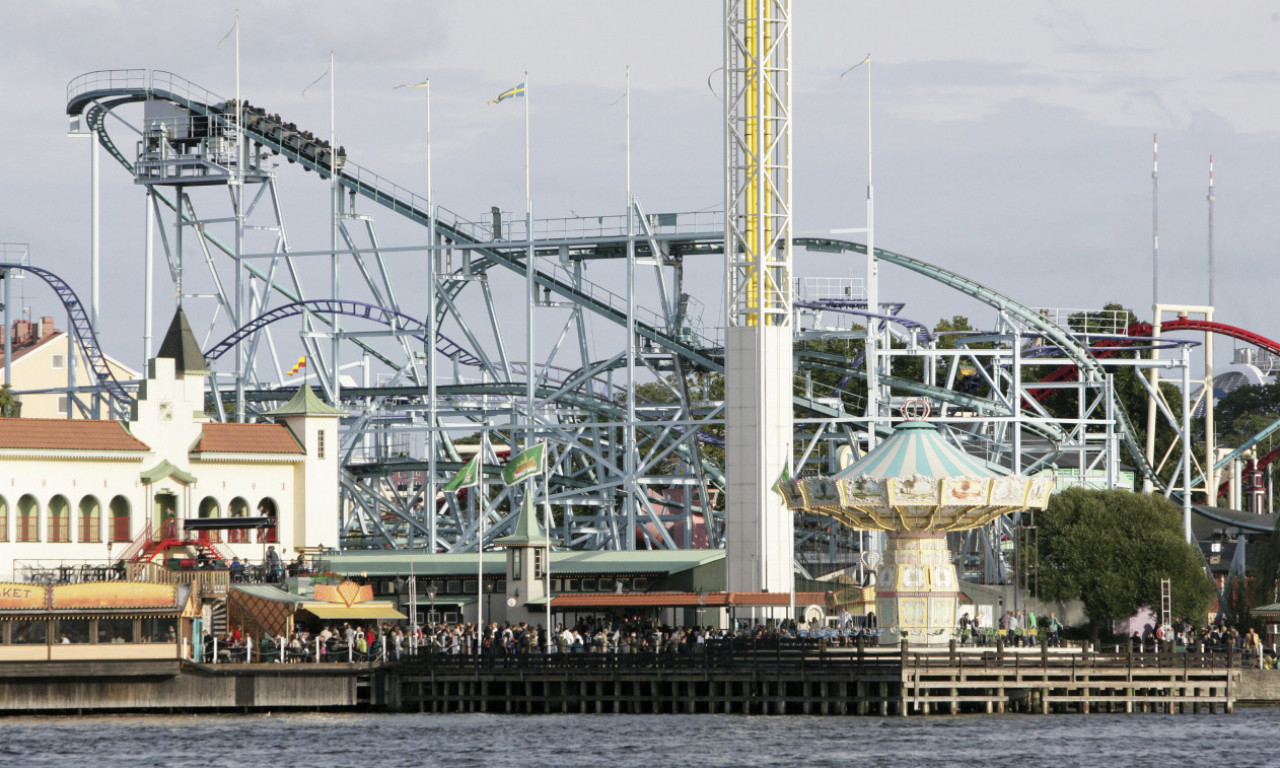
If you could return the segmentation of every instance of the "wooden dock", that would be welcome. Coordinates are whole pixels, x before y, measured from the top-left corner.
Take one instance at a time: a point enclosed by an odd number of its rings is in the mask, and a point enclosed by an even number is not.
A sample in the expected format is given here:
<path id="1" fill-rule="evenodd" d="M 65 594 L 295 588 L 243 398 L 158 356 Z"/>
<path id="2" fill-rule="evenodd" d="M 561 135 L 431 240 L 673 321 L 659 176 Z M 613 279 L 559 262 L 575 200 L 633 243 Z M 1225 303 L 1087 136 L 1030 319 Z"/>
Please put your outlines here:
<path id="1" fill-rule="evenodd" d="M 472 657 L 433 654 L 386 668 L 379 676 L 377 701 L 386 708 L 415 712 L 708 714 L 919 715 L 977 712 L 1077 713 L 1102 712 L 1232 712 L 1240 676 L 1239 657 L 1227 654 L 1145 653 L 1088 653 L 1055 649 L 973 649 L 930 651 L 906 649 L 828 649 L 811 646 L 776 646 L 772 648 L 728 647 L 685 654 L 566 654 Z"/>

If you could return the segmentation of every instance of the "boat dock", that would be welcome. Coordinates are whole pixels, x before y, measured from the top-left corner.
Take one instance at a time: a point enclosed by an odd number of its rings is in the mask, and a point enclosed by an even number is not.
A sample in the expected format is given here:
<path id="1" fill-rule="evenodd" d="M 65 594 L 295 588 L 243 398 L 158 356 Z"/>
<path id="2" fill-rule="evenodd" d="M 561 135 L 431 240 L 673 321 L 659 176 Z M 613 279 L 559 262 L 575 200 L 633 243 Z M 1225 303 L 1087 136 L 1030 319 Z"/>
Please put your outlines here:
<path id="1" fill-rule="evenodd" d="M 1232 712 L 1241 678 L 1240 658 L 1234 654 L 1158 653 L 1094 653 L 1062 649 L 948 649 L 920 651 L 904 648 L 827 649 L 810 647 L 738 648 L 683 654 L 567 654 L 472 657 L 431 654 L 388 669 L 381 686 L 387 708 L 416 712 L 697 714 L 710 713 L 898 716 L 971 713 Z"/>
<path id="2" fill-rule="evenodd" d="M 697 714 L 701 713 L 916 716 L 974 713 L 1230 713 L 1238 703 L 1280 704 L 1280 672 L 1246 669 L 1240 654 L 1087 652 L 1076 649 L 1020 648 L 915 649 L 911 648 L 826 648 L 815 644 L 725 645 L 688 653 L 589 653 L 467 656 L 431 653 L 398 662 L 203 664 L 183 660 L 143 661 L 20 662 L 0 664 L 0 713 L 340 710 L 440 713 L 472 712 L 522 714 L 569 713 Z"/>

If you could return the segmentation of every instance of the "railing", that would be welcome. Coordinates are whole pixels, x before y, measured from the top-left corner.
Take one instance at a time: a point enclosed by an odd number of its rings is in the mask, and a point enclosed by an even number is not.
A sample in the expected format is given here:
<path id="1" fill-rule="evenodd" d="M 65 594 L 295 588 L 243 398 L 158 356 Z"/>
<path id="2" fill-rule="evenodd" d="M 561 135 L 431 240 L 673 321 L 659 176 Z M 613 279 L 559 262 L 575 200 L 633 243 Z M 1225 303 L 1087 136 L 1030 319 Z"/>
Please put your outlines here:
<path id="1" fill-rule="evenodd" d="M 197 584 L 201 597 L 225 597 L 231 580 L 230 569 L 216 569 L 174 570 L 157 563 L 136 563 L 130 569 L 130 578 L 143 581 L 172 584 Z"/>
<path id="2" fill-rule="evenodd" d="M 16 581 L 49 586 L 54 585 L 119 580 L 126 578 L 126 570 L 109 560 L 95 561 L 44 559 L 14 560 L 13 577 Z"/>

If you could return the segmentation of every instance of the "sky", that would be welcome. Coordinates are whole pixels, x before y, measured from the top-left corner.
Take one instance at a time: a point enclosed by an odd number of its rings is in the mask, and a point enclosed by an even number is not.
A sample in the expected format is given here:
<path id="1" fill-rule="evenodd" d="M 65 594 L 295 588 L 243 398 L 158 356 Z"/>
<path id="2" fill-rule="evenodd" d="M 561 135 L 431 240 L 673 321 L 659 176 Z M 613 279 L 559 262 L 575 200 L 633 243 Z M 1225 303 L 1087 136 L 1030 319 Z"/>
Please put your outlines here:
<path id="1" fill-rule="evenodd" d="M 805 235 L 864 225 L 867 166 L 867 82 L 863 70 L 839 77 L 870 51 L 877 245 L 972 277 L 1033 307 L 1096 308 L 1115 300 L 1149 318 L 1152 299 L 1152 137 L 1160 134 L 1160 291 L 1162 301 L 1199 305 L 1208 302 L 1208 171 L 1213 156 L 1216 319 L 1278 339 L 1276 254 L 1280 225 L 1280 2 L 928 2 L 866 3 L 795 0 L 793 10 L 794 231 Z M 625 206 L 624 72 L 631 71 L 633 189 L 647 212 L 722 209 L 722 109 L 715 70 L 722 65 L 722 2 L 656 0 L 630 4 L 559 0 L 529 2 L 171 2 L 88 0 L 9 3 L 0 30 L 0 76 L 3 80 L 0 241 L 29 243 L 32 263 L 55 271 L 87 297 L 90 259 L 90 143 L 66 136 L 66 82 L 93 69 L 166 69 L 225 96 L 235 94 L 233 44 L 223 40 L 240 9 L 241 89 L 248 100 L 322 135 L 329 133 L 328 82 L 301 91 L 324 72 L 333 52 L 336 136 L 353 161 L 418 192 L 425 188 L 424 93 L 393 86 L 431 78 L 433 185 L 440 205 L 479 220 L 494 206 L 524 210 L 522 109 L 486 101 L 530 74 L 532 198 L 536 217 L 621 214 Z M 101 178 L 103 279 L 100 332 L 108 352 L 137 367 L 141 362 L 141 273 L 145 227 L 142 191 L 104 153 Z M 964 313 L 978 327 L 992 327 L 995 313 L 938 285 L 888 266 L 882 271 L 881 298 L 906 303 L 903 314 L 931 326 L 941 318 Z M 286 164 L 277 170 L 291 247 L 302 250 L 327 246 L 325 187 L 313 176 Z M 797 275 L 860 276 L 863 259 L 796 252 Z M 693 270 L 708 315 L 722 316 L 721 264 L 712 259 Z M 389 243 L 422 243 L 421 232 L 362 202 Z M 61 314 L 52 293 L 27 280 L 20 300 L 34 315 Z M 155 334 L 161 333 L 172 310 L 172 288 L 162 267 L 157 270 Z M 598 281 L 616 285 L 617 273 L 601 267 Z M 396 265 L 408 293 L 413 267 Z"/>

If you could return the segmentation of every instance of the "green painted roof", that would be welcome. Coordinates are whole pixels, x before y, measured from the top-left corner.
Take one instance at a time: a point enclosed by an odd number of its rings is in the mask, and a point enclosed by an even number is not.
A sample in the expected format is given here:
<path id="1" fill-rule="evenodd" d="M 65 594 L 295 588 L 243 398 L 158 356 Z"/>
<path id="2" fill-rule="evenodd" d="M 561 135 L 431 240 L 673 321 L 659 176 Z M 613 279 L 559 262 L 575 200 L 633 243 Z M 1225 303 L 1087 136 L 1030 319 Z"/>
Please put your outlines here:
<path id="1" fill-rule="evenodd" d="M 141 479 L 144 483 L 151 484 L 172 476 L 185 484 L 193 484 L 198 479 L 194 475 L 180 469 L 167 460 L 163 460 L 152 468 L 141 473 Z"/>
<path id="2" fill-rule="evenodd" d="M 298 604 L 311 601 L 309 599 L 280 589 L 276 586 L 263 584 L 237 584 L 230 587 L 231 591 L 237 591 L 257 598 L 275 602 Z"/>
<path id="3" fill-rule="evenodd" d="M 303 415 L 321 415 L 342 416 L 347 414 L 344 410 L 330 406 L 319 398 L 311 387 L 304 383 L 299 387 L 290 401 L 276 410 L 266 411 L 263 415 L 270 416 Z"/>
<path id="4" fill-rule="evenodd" d="M 525 492 L 521 510 L 514 530 L 511 534 L 494 540 L 492 544 L 496 547 L 511 547 L 537 545 L 544 545 L 548 542 L 546 533 L 539 521 L 532 493 Z"/>
<path id="5" fill-rule="evenodd" d="M 680 573 L 699 566 L 724 561 L 725 550 L 591 551 L 551 551 L 551 576 L 636 575 Z M 351 551 L 320 557 L 323 568 L 344 576 L 366 576 L 374 578 L 408 577 L 412 566 L 413 575 L 422 578 L 445 577 L 475 577 L 477 570 L 477 553 L 432 554 L 421 552 L 391 551 Z M 505 558 L 501 552 L 485 552 L 484 576 L 504 576 L 506 572 Z"/>
<path id="6" fill-rule="evenodd" d="M 175 360 L 175 371 L 180 374 L 208 374 L 210 371 L 199 344 L 193 334 L 187 318 L 181 307 L 179 307 L 168 329 L 157 354 L 158 358 L 169 358 Z"/>
<path id="7" fill-rule="evenodd" d="M 835 477 L 848 478 L 864 476 L 875 478 L 906 478 L 915 475 L 926 477 L 991 477 L 994 473 L 979 460 L 966 454 L 945 440 L 933 424 L 920 421 L 907 421 L 899 424 L 891 435 L 862 458 L 838 473 Z"/>

